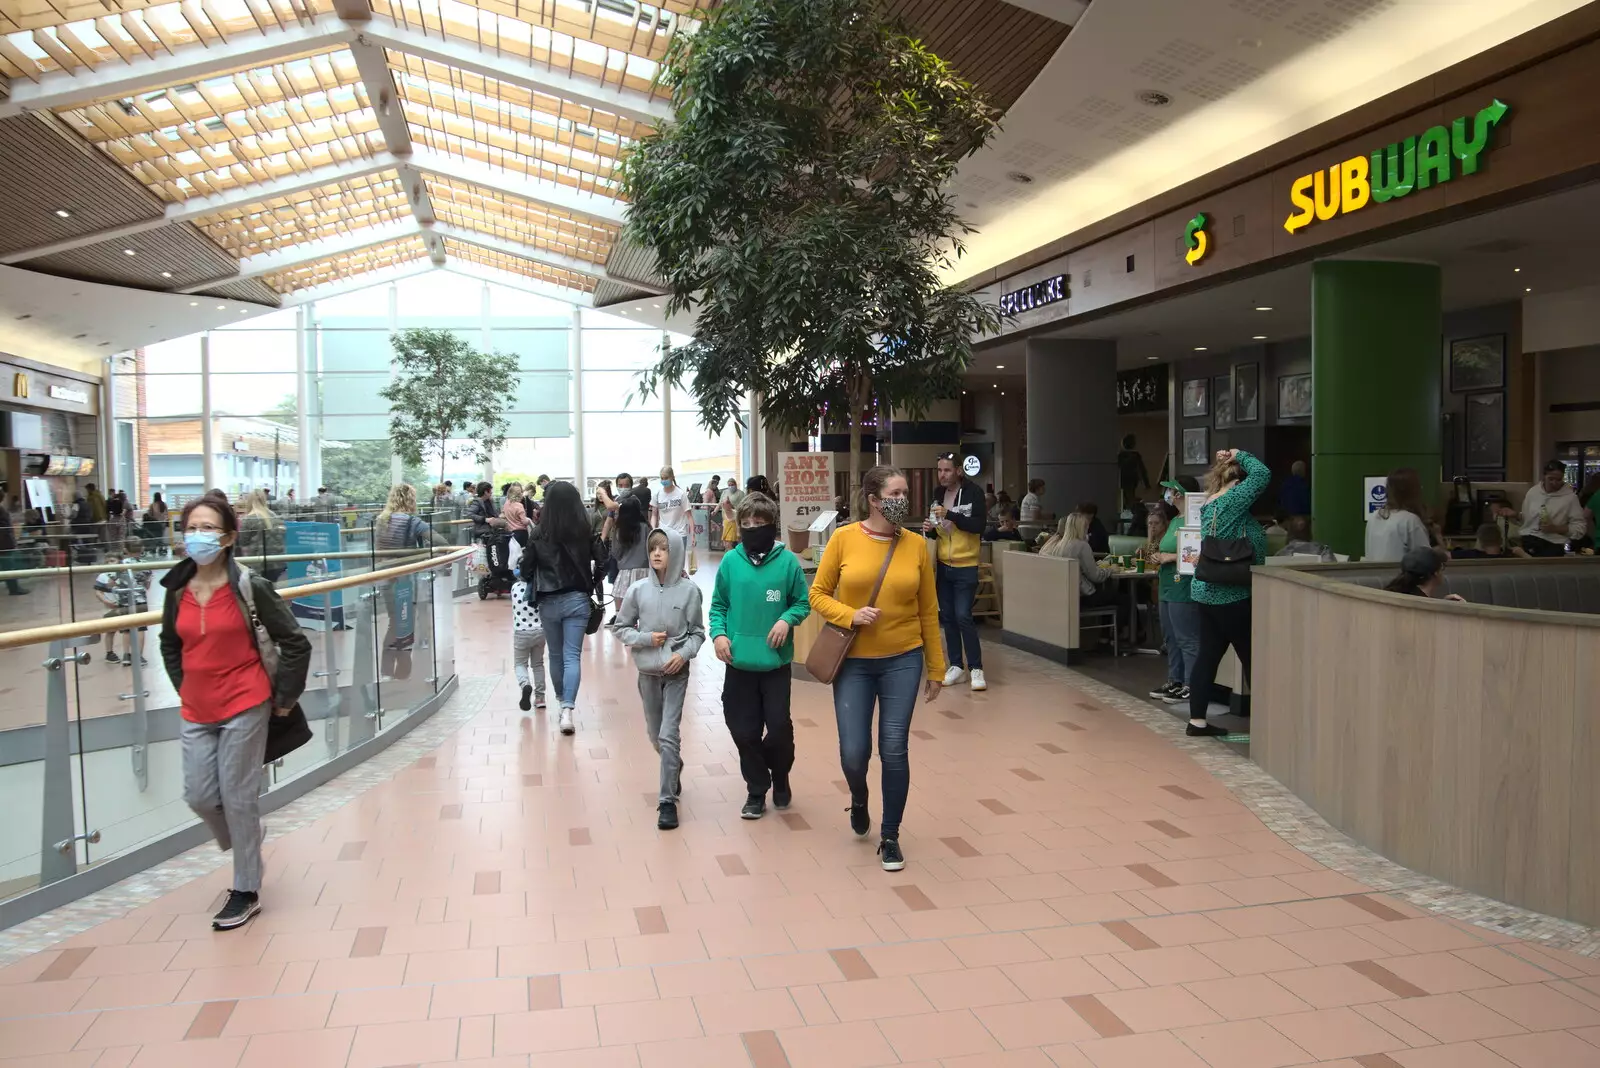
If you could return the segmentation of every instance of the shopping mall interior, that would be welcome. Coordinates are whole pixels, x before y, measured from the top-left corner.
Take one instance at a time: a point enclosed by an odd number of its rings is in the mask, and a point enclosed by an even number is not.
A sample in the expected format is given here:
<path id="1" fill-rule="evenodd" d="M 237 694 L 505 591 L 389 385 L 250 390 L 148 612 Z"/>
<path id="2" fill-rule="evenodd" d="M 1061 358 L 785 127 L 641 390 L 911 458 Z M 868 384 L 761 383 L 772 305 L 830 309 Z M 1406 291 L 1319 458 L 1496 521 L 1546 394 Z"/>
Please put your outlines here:
<path id="1" fill-rule="evenodd" d="M 649 376 L 704 328 L 632 215 L 637 153 L 694 107 L 663 74 L 738 11 L 791 12 L 802 0 L 0 0 L 0 836 L 0 1068 L 877 1068 L 1600 1068 L 1600 298 L 1600 1 L 1495 0 L 815 0 L 890 18 L 981 92 L 1001 124 L 939 191 L 971 227 L 937 281 L 1002 312 L 932 402 L 823 409 L 800 430 L 774 423 L 772 394 L 735 382 L 737 418 L 710 419 L 695 389 Z M 404 341 L 421 329 L 500 369 L 472 400 L 503 422 L 441 429 L 432 451 L 407 447 Z M 594 570 L 555 559 L 565 515 L 595 538 Z"/>

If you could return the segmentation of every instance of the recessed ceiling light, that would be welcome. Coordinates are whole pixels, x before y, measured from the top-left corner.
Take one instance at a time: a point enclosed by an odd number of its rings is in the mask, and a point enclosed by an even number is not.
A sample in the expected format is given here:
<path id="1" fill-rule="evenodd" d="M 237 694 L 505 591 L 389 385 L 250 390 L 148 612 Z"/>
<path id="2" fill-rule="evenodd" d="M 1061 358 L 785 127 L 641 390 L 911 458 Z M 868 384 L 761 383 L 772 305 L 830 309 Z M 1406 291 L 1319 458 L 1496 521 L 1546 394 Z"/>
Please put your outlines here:
<path id="1" fill-rule="evenodd" d="M 997 383 L 992 385 L 992 388 L 998 389 L 998 385 Z"/>
<path id="2" fill-rule="evenodd" d="M 128 256 L 132 256 L 136 255 L 136 250 L 130 248 L 126 248 L 122 250 L 124 255 Z"/>
<path id="3" fill-rule="evenodd" d="M 1159 360 L 1159 356 L 1148 356 L 1146 361 L 1155 361 Z"/>
<path id="4" fill-rule="evenodd" d="M 1251 340 L 1266 340 L 1268 336 L 1264 335 L 1254 335 Z"/>
<path id="5" fill-rule="evenodd" d="M 1005 365 L 1001 364 L 997 364 L 996 367 L 997 370 L 1005 369 Z"/>
<path id="6" fill-rule="evenodd" d="M 1254 310 L 1258 312 L 1270 312 L 1274 310 L 1271 306 L 1256 306 Z"/>
<path id="7" fill-rule="evenodd" d="M 216 306 L 217 310 L 225 310 L 225 305 L 218 305 Z"/>
<path id="8" fill-rule="evenodd" d="M 1150 107 L 1163 107 L 1171 103 L 1171 96 L 1159 90 L 1148 89 L 1136 93 L 1136 98 L 1140 104 Z"/>
<path id="9" fill-rule="evenodd" d="M 170 279 L 172 276 L 172 272 L 167 271 L 160 272 L 161 277 Z"/>
<path id="10" fill-rule="evenodd" d="M 1527 287 L 1526 289 L 1525 287 L 1525 292 L 1530 293 L 1532 292 L 1531 287 Z"/>
<path id="11" fill-rule="evenodd" d="M 1194 351 L 1198 352 L 1202 352 L 1207 351 L 1207 346 L 1194 346 Z"/>
<path id="12" fill-rule="evenodd" d="M 248 314 L 248 309 L 240 309 L 238 314 Z"/>
<path id="13" fill-rule="evenodd" d="M 1005 391 L 1002 391 L 1001 394 L 1002 398 L 1003 397 L 1006 395 Z"/>
<path id="14" fill-rule="evenodd" d="M 198 306 L 199 301 L 190 301 L 188 306 Z"/>
<path id="15" fill-rule="evenodd" d="M 66 209 L 59 208 L 54 211 L 55 215 L 63 219 L 71 217 L 72 212 Z"/>
<path id="16" fill-rule="evenodd" d="M 1519 267 L 1517 267 L 1512 269 L 1514 273 L 1519 273 L 1521 272 L 1521 268 Z"/>
<path id="17" fill-rule="evenodd" d="M 653 303 L 651 306 L 653 308 L 658 309 L 662 306 L 658 303 Z"/>

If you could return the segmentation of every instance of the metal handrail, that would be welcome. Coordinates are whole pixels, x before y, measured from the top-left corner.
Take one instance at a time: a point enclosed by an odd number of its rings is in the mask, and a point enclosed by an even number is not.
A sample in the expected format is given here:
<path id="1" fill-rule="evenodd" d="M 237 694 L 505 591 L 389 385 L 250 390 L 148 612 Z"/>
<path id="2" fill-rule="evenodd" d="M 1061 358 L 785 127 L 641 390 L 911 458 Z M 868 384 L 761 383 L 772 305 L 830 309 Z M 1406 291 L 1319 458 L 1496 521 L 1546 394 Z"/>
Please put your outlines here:
<path id="1" fill-rule="evenodd" d="M 0 633 L 0 650 L 18 648 L 39 643 L 126 631 L 143 627 L 160 626 L 163 617 L 161 612 L 147 612 L 104 619 L 88 620 Z M 452 565 L 459 561 L 470 559 L 477 547 L 467 546 L 441 555 L 398 566 L 291 588 L 293 599 L 297 600 L 362 585 L 378 583 L 407 575 Z M 21 573 L 0 571 L 0 577 Z"/>

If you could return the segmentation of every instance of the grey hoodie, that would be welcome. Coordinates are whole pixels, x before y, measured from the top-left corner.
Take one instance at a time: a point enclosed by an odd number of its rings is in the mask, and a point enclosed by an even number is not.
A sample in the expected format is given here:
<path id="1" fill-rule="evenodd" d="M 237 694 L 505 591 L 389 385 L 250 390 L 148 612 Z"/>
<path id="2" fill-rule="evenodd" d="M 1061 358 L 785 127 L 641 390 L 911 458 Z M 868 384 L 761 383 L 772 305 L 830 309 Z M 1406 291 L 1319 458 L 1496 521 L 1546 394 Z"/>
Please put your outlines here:
<path id="1" fill-rule="evenodd" d="M 616 618 L 618 637 L 632 650 L 637 668 L 642 674 L 660 675 L 674 654 L 691 661 L 705 640 L 701 592 L 698 586 L 684 576 L 685 545 L 678 533 L 656 527 L 649 534 L 664 533 L 668 541 L 667 579 L 664 583 L 652 568 L 646 577 L 630 585 Z M 668 636 L 666 643 L 659 647 L 652 645 L 652 634 L 664 631 Z"/>
<path id="2" fill-rule="evenodd" d="M 1554 493 L 1548 493 L 1539 482 L 1530 487 L 1523 503 L 1521 535 L 1537 537 L 1557 545 L 1565 544 L 1568 539 L 1582 538 L 1588 526 L 1582 505 L 1571 486 L 1564 482 Z M 1541 530 L 1541 511 L 1551 523 L 1564 527 L 1564 533 L 1552 534 Z"/>

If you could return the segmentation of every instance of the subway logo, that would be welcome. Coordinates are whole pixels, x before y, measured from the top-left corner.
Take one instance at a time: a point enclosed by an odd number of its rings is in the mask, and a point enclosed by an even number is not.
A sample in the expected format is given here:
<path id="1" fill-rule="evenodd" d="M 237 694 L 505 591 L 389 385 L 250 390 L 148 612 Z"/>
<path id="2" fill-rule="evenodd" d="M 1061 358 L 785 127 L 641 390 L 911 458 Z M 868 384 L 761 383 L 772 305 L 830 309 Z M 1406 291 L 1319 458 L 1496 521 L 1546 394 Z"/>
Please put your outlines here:
<path id="1" fill-rule="evenodd" d="M 1371 202 L 1384 203 L 1448 181 L 1457 173 L 1468 176 L 1477 172 L 1492 129 L 1508 114 L 1509 106 L 1497 99 L 1473 116 L 1456 118 L 1449 126 L 1437 125 L 1420 134 L 1371 152 L 1370 156 L 1357 156 L 1296 179 L 1289 194 L 1296 211 L 1285 220 L 1284 229 L 1291 234 L 1318 221 L 1324 221 L 1365 208 Z"/>

